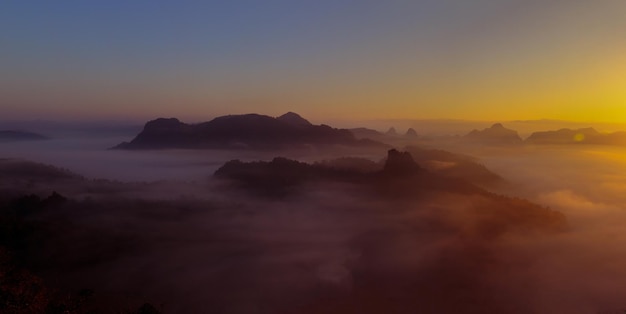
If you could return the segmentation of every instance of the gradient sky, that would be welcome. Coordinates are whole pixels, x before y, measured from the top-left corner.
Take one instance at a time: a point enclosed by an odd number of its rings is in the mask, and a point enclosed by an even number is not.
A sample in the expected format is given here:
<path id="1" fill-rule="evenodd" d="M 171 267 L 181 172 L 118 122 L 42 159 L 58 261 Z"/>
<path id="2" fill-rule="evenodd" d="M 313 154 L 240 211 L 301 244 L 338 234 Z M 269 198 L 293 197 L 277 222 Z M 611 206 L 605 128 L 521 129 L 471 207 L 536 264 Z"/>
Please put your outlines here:
<path id="1" fill-rule="evenodd" d="M 6 0 L 0 4 L 0 117 L 13 119 L 112 118 L 151 119 L 160 116 L 176 116 L 188 121 L 201 120 L 220 114 L 254 112 L 275 115 L 292 110 L 312 119 L 441 118 L 484 120 L 541 119 L 626 122 L 626 0 L 531 0 L 321 1 L 112 1 L 50 1 Z"/>

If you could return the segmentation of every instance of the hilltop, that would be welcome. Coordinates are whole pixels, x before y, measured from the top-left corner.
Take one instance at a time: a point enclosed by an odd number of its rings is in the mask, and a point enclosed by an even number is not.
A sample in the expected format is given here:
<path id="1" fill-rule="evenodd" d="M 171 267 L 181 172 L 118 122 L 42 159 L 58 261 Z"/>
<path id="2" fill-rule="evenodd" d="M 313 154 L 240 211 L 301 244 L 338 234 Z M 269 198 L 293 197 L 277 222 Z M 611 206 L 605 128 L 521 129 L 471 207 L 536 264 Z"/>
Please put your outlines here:
<path id="1" fill-rule="evenodd" d="M 168 149 L 172 148 L 197 149 L 270 149 L 293 148 L 312 146 L 331 146 L 335 145 L 361 147 L 385 147 L 384 144 L 365 139 L 357 139 L 349 130 L 333 128 L 327 125 L 314 125 L 294 112 L 290 112 L 277 118 L 258 114 L 230 115 L 218 117 L 210 121 L 197 124 L 186 124 L 175 118 L 161 118 L 147 122 L 143 129 L 132 141 L 119 144 L 114 149 Z"/>

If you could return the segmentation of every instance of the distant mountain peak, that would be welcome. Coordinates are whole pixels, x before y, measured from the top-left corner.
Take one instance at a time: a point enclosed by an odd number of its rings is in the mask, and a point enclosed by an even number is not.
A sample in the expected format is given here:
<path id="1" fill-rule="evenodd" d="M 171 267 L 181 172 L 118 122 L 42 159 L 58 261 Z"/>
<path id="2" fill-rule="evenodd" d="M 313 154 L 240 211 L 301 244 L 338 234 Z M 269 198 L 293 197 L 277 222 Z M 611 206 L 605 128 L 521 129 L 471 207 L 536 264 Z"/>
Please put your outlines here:
<path id="1" fill-rule="evenodd" d="M 288 123 L 292 125 L 305 125 L 309 126 L 312 125 L 309 121 L 305 119 L 298 114 L 290 111 L 276 118 L 278 120 Z"/>
<path id="2" fill-rule="evenodd" d="M 388 131 L 386 133 L 387 135 L 391 135 L 394 136 L 398 134 L 395 128 L 394 127 L 390 127 Z"/>
<path id="3" fill-rule="evenodd" d="M 417 132 L 412 128 L 409 128 L 405 134 L 405 138 L 406 137 L 414 138 L 418 136 Z"/>
<path id="4" fill-rule="evenodd" d="M 471 140 L 476 142 L 480 142 L 492 144 L 519 144 L 523 142 L 517 131 L 505 128 L 501 123 L 494 123 L 491 127 L 481 130 L 474 130 L 465 136 L 466 139 Z"/>

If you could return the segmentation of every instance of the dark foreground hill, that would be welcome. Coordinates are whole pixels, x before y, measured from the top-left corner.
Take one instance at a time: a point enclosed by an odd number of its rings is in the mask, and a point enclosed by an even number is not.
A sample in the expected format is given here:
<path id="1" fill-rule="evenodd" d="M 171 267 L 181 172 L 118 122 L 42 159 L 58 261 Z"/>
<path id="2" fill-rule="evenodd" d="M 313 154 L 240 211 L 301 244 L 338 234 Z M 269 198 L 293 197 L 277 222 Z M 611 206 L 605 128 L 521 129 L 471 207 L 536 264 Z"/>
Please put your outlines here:
<path id="1" fill-rule="evenodd" d="M 196 124 L 186 124 L 174 118 L 165 119 L 161 118 L 148 122 L 141 133 L 136 136 L 131 142 L 125 142 L 115 147 L 117 149 L 167 149 L 172 148 L 195 149 L 269 149 L 298 148 L 310 146 L 332 146 L 336 145 L 345 146 L 366 147 L 370 146 L 379 147 L 385 147 L 385 145 L 371 140 L 358 140 L 349 130 L 333 128 L 327 125 L 314 125 L 305 119 L 291 112 L 276 118 L 257 114 L 234 115 L 222 116 L 207 122 Z"/>

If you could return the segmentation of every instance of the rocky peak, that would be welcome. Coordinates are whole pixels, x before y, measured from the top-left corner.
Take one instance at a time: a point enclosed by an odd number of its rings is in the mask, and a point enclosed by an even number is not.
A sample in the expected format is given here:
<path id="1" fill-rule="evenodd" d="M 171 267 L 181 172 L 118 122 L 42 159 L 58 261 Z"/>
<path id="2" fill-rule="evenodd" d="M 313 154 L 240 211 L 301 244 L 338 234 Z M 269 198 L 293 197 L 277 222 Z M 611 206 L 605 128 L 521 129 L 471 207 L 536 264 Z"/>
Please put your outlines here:
<path id="1" fill-rule="evenodd" d="M 312 125 L 309 121 L 303 118 L 299 115 L 296 113 L 292 112 L 288 112 L 276 118 L 276 119 L 287 123 L 293 125 L 305 125 L 307 126 Z"/>
<path id="2" fill-rule="evenodd" d="M 409 152 L 401 152 L 395 149 L 390 149 L 388 153 L 387 159 L 384 168 L 384 172 L 392 174 L 401 175 L 413 174 L 417 172 L 421 169 L 419 165 L 415 162 L 413 158 Z"/>

